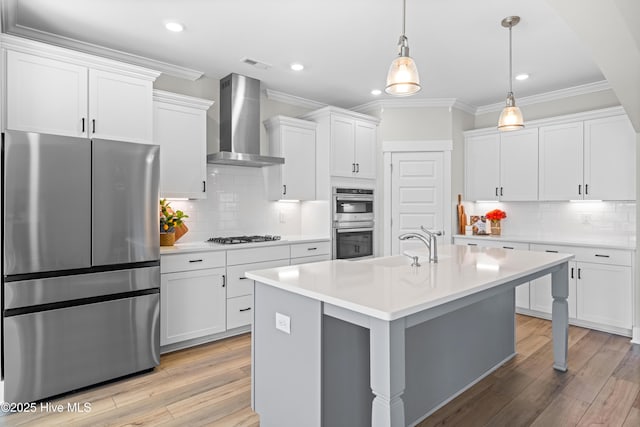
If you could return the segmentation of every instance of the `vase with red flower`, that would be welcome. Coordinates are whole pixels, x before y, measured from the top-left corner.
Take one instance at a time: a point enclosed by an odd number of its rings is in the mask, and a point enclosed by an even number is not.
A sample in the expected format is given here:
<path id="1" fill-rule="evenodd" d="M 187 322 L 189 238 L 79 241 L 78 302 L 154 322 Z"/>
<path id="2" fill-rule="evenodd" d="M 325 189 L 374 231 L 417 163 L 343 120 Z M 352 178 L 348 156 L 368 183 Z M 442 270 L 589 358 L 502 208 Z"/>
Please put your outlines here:
<path id="1" fill-rule="evenodd" d="M 491 235 L 495 235 L 497 236 L 501 235 L 501 220 L 507 217 L 506 213 L 499 209 L 494 209 L 494 210 L 487 212 L 485 216 L 486 219 L 490 220 L 491 227 Z"/>

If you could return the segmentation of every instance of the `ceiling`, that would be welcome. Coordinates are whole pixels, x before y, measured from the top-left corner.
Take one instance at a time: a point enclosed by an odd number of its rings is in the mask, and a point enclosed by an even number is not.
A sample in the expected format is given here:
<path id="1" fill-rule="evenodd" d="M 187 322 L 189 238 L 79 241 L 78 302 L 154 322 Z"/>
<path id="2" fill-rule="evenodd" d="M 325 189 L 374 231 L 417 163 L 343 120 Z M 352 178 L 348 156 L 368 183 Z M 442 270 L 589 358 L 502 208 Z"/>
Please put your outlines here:
<path id="1" fill-rule="evenodd" d="M 317 101 L 347 108 L 390 97 L 384 94 L 376 97 L 369 93 L 373 88 L 384 89 L 387 70 L 396 54 L 402 21 L 402 0 L 164 0 L 3 0 L 3 31 L 90 51 L 96 48 L 77 41 L 129 53 L 198 71 L 218 80 L 233 71 L 262 80 L 263 87 Z M 454 98 L 473 107 L 504 101 L 508 86 L 508 31 L 499 24 L 505 16 L 519 15 L 522 21 L 513 30 L 514 74 L 525 72 L 532 76 L 527 81 L 514 81 L 515 99 L 605 80 L 588 50 L 551 7 L 544 0 L 407 0 L 406 33 L 411 51 L 419 69 L 423 90 L 412 98 L 424 99 Z M 163 28 L 167 20 L 176 20 L 185 26 L 183 33 L 172 33 Z M 241 62 L 245 56 L 272 65 L 266 71 Z M 301 72 L 294 72 L 288 66 L 293 62 L 301 62 L 306 68 Z"/>

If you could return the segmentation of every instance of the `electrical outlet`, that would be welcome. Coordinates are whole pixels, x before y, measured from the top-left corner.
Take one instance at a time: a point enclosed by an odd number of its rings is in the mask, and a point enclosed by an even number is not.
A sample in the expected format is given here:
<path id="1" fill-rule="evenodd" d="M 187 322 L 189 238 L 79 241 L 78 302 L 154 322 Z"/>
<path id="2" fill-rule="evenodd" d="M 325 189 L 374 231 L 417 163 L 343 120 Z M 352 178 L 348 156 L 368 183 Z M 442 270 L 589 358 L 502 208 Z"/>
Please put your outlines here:
<path id="1" fill-rule="evenodd" d="M 276 328 L 277 329 L 284 332 L 288 334 L 290 334 L 290 317 L 280 313 L 276 312 L 275 316 Z"/>
<path id="2" fill-rule="evenodd" d="M 286 216 L 284 212 L 282 211 L 280 211 L 279 214 L 279 222 L 282 223 L 286 223 Z"/>

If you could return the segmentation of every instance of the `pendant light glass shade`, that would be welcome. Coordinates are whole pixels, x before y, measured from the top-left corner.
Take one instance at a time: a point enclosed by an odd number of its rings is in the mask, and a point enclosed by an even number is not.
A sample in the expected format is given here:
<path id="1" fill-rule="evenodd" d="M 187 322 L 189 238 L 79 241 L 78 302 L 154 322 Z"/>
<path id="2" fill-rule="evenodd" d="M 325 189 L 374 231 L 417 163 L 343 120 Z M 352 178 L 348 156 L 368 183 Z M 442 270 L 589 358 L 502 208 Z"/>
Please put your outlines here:
<path id="1" fill-rule="evenodd" d="M 500 115 L 498 125 L 498 129 L 502 131 L 507 131 L 516 130 L 524 128 L 524 122 L 522 114 L 519 108 L 515 104 L 515 100 L 512 93 L 510 92 L 507 97 L 507 102 L 505 107 Z"/>
<path id="2" fill-rule="evenodd" d="M 385 92 L 391 95 L 400 96 L 408 96 L 416 93 L 421 90 L 420 81 L 417 67 L 414 61 L 409 55 L 408 39 L 405 35 L 405 23 L 406 19 L 405 14 L 406 4 L 406 0 L 403 0 L 403 22 L 402 33 L 398 43 L 399 55 L 392 63 L 388 71 Z"/>
<path id="3" fill-rule="evenodd" d="M 502 26 L 509 29 L 509 91 L 507 95 L 505 108 L 503 109 L 498 122 L 498 129 L 501 131 L 511 131 L 524 128 L 524 121 L 523 116 L 520 110 L 516 105 L 512 87 L 512 39 L 511 35 L 513 26 L 517 25 L 521 18 L 517 16 L 511 16 L 503 19 L 501 23 Z"/>

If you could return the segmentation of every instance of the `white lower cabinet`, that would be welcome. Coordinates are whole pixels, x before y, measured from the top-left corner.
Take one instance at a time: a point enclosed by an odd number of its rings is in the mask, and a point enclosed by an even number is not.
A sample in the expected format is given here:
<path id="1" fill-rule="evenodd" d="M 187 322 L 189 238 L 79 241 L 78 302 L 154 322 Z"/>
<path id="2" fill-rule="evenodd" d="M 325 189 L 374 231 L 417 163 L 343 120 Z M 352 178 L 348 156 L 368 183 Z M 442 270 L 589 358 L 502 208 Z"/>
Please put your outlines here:
<path id="1" fill-rule="evenodd" d="M 575 259 L 569 262 L 568 277 L 569 290 L 568 303 L 570 323 L 577 325 L 630 336 L 632 327 L 633 287 L 633 252 L 629 250 L 571 246 L 567 245 L 551 245 L 503 241 L 487 237 L 482 239 L 474 238 L 454 237 L 455 243 L 483 247 L 498 247 L 520 249 L 527 247 L 532 251 L 573 254 Z M 550 319 L 552 311 L 551 274 L 529 282 L 525 297 L 524 285 L 516 288 L 516 306 L 522 313 Z"/>
<path id="2" fill-rule="evenodd" d="M 220 268 L 198 270 L 161 274 L 161 337 L 160 344 L 165 345 L 222 332 L 226 330 L 226 295 L 224 279 L 225 269 Z"/>
<path id="3" fill-rule="evenodd" d="M 227 266 L 227 329 L 232 329 L 244 326 L 251 325 L 252 321 L 253 295 L 253 288 L 254 284 L 253 280 L 248 279 L 243 275 L 247 271 L 279 267 L 289 265 L 288 246 L 287 247 L 287 257 L 282 259 L 262 262 L 250 263 Z M 252 255 L 258 260 L 275 256 L 278 257 L 278 251 L 270 251 L 269 248 L 261 248 L 258 250 L 252 249 Z"/>
<path id="4" fill-rule="evenodd" d="M 328 240 L 324 242 L 318 242 L 294 244 L 291 245 L 291 265 L 295 265 L 309 263 L 331 260 L 331 244 Z"/>
<path id="5" fill-rule="evenodd" d="M 182 347 L 247 332 L 253 318 L 253 281 L 245 277 L 245 271 L 265 269 L 326 260 L 330 259 L 330 240 L 290 244 L 286 243 L 268 246 L 186 253 L 165 254 L 161 255 L 161 346 L 166 346 L 165 351 L 175 349 L 177 344 Z"/>

